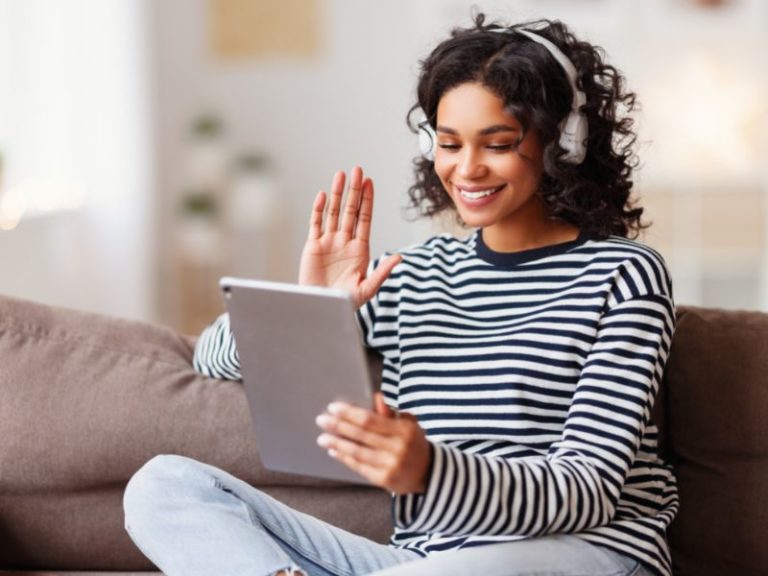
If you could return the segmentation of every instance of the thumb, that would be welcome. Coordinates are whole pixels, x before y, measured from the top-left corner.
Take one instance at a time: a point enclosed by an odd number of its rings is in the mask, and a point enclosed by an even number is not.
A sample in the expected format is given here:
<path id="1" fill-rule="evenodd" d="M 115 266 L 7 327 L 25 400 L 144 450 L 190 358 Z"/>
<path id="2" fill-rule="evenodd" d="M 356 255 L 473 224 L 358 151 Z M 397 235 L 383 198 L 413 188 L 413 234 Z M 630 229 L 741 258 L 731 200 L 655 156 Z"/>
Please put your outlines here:
<path id="1" fill-rule="evenodd" d="M 390 417 L 394 417 L 395 413 L 387 405 L 381 392 L 376 392 L 374 396 L 374 402 L 375 412 L 383 416 Z"/>
<path id="2" fill-rule="evenodd" d="M 394 268 L 403 260 L 401 254 L 393 254 L 383 259 L 365 280 L 361 283 L 360 288 L 361 305 L 373 297 Z"/>

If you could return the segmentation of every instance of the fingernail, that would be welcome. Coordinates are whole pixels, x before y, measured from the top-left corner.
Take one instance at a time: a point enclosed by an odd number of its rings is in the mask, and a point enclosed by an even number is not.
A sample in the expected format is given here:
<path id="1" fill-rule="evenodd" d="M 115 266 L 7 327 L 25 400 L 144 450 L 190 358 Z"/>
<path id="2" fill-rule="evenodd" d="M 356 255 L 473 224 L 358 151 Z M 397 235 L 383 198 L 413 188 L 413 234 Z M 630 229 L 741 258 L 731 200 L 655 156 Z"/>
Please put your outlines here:
<path id="1" fill-rule="evenodd" d="M 325 414 L 321 414 L 316 417 L 316 424 L 322 428 L 328 427 L 332 422 L 332 418 Z"/>
<path id="2" fill-rule="evenodd" d="M 329 456 L 336 458 L 338 454 L 336 450 L 332 449 L 329 449 L 328 452 Z"/>
<path id="3" fill-rule="evenodd" d="M 339 402 L 331 402 L 327 407 L 328 412 L 332 414 L 337 415 L 341 413 L 345 406 L 343 403 Z"/>
<path id="4" fill-rule="evenodd" d="M 329 436 L 325 434 L 321 434 L 317 439 L 317 444 L 321 446 L 322 447 L 327 447 L 330 443 L 330 438 Z"/>

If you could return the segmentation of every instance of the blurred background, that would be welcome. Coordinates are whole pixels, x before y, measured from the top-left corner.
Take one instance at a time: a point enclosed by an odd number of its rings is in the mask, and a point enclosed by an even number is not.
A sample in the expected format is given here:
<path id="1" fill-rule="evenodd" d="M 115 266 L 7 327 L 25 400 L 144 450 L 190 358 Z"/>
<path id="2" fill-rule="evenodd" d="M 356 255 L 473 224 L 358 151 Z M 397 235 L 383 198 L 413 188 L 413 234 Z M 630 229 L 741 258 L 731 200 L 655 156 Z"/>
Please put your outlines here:
<path id="1" fill-rule="evenodd" d="M 195 334 L 222 310 L 216 282 L 223 273 L 294 282 L 312 199 L 320 188 L 327 189 L 334 171 L 360 164 L 375 181 L 377 195 L 372 244 L 374 254 L 416 243 L 451 224 L 417 219 L 404 209 L 418 142 L 405 125 L 405 114 L 414 100 L 418 62 L 454 25 L 469 25 L 472 5 L 507 22 L 539 17 L 562 19 L 582 37 L 603 47 L 639 97 L 637 195 L 653 225 L 640 239 L 661 251 L 671 268 L 677 304 L 768 310 L 768 108 L 768 2 L 761 0 L 513 0 L 499 1 L 417 0 L 0 0 L 0 294 L 162 324 Z"/>

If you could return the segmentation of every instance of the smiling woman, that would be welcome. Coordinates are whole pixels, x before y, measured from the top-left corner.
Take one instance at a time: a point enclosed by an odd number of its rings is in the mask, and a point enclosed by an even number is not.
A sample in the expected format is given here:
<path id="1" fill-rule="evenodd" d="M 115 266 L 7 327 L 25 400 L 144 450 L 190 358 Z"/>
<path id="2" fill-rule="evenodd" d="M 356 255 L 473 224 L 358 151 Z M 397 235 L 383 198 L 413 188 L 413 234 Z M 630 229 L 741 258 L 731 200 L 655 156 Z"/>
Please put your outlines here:
<path id="1" fill-rule="evenodd" d="M 561 22 L 539 21 L 511 27 L 488 23 L 479 14 L 471 27 L 456 30 L 423 61 L 416 106 L 427 118 L 419 125 L 425 154 L 417 159 L 412 201 L 429 215 L 450 209 L 475 230 L 467 239 L 443 234 L 372 262 L 368 253 L 375 187 L 360 167 L 334 175 L 329 194 L 320 190 L 313 203 L 298 282 L 346 290 L 353 295 L 364 343 L 384 357 L 381 391 L 373 407 L 334 402 L 317 418 L 319 447 L 368 481 L 392 494 L 394 531 L 387 546 L 360 538 L 283 505 L 219 469 L 192 460 L 167 457 L 152 460 L 133 477 L 125 495 L 126 525 L 138 546 L 169 576 L 228 573 L 278 574 L 497 575 L 671 575 L 671 561 L 665 533 L 678 508 L 674 471 L 658 457 L 652 409 L 670 350 L 676 320 L 671 281 L 661 255 L 626 236 L 640 228 L 641 209 L 631 208 L 632 122 L 618 113 L 620 103 L 633 103 L 617 70 L 604 63 L 599 49 L 575 38 Z M 240 360 L 225 314 L 202 333 L 195 350 L 195 369 L 212 377 L 240 378 Z"/>

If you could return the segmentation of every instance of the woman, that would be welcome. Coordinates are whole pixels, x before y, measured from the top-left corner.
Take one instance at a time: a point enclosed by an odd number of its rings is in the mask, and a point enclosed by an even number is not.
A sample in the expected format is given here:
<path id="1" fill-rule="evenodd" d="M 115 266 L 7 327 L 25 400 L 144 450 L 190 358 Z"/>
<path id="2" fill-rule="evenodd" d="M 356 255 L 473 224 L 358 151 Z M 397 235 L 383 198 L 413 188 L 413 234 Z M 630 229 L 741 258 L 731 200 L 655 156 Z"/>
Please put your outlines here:
<path id="1" fill-rule="evenodd" d="M 468 574 L 671 574 L 665 533 L 679 506 L 674 475 L 656 454 L 657 431 L 650 414 L 670 349 L 675 321 L 671 282 L 661 255 L 628 237 L 640 231 L 642 209 L 631 207 L 633 122 L 621 112 L 633 110 L 634 100 L 616 69 L 603 62 L 600 49 L 578 40 L 559 22 L 540 21 L 510 28 L 486 23 L 481 13 L 470 28 L 455 30 L 422 64 L 416 111 L 426 116 L 419 124 L 424 156 L 415 162 L 416 181 L 410 190 L 411 202 L 429 216 L 450 209 L 474 232 L 464 240 L 445 234 L 369 265 L 368 243 L 373 203 L 373 182 L 355 167 L 344 202 L 345 175 L 337 172 L 328 197 L 322 190 L 315 200 L 300 269 L 300 283 L 344 288 L 354 293 L 366 344 L 384 355 L 383 389 L 374 410 L 334 402 L 318 419 L 320 445 L 344 464 L 393 494 L 394 535 L 385 547 L 292 510 L 221 470 L 179 456 L 156 457 L 136 474 L 126 491 L 126 526 L 139 547 L 167 574 Z M 195 367 L 211 377 L 239 378 L 238 358 L 226 314 L 204 332 L 196 348 Z"/>

